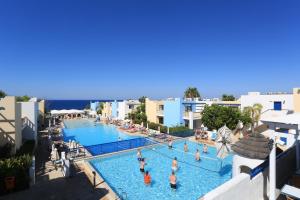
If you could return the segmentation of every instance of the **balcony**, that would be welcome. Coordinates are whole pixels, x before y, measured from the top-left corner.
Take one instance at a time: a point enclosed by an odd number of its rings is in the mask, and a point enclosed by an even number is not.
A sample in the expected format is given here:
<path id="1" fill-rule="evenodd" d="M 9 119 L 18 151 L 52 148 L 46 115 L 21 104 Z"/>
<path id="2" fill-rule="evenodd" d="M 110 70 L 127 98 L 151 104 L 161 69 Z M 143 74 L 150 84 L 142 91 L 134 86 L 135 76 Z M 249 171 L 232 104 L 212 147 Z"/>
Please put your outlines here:
<path id="1" fill-rule="evenodd" d="M 202 112 L 192 112 L 193 119 L 201 119 L 201 115 L 202 117 L 201 113 Z M 188 120 L 190 118 L 190 114 L 189 113 L 191 112 L 184 112 L 183 117 L 183 118 Z"/>
<path id="2" fill-rule="evenodd" d="M 157 116 L 164 116 L 164 110 L 157 110 Z"/>

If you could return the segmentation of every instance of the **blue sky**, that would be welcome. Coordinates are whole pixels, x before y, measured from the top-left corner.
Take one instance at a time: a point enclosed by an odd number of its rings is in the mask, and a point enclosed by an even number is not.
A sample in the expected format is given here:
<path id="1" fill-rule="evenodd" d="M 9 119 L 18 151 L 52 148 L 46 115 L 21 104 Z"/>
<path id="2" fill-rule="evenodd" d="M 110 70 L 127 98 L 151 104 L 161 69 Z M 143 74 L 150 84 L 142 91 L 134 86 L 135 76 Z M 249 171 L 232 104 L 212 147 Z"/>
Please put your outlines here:
<path id="1" fill-rule="evenodd" d="M 29 95 L 52 99 L 86 99 L 133 98 L 145 95 L 155 99 L 173 96 L 181 96 L 187 86 L 196 86 L 204 97 L 215 97 L 226 93 L 238 95 L 251 91 L 284 91 L 291 92 L 292 87 L 300 86 L 300 1 L 296 0 L 142 0 L 71 0 L 67 1 L 59 0 L 25 0 L 0 1 L 0 88 L 12 95 Z"/>

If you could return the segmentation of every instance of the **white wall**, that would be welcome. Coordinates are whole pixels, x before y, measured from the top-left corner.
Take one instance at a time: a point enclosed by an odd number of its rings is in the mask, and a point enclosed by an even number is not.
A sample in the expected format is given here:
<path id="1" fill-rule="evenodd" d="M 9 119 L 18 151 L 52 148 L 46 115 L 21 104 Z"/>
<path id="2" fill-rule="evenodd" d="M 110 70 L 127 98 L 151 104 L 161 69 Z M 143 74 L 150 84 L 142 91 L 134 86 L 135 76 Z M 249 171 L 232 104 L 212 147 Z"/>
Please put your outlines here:
<path id="1" fill-rule="evenodd" d="M 118 102 L 118 109 L 117 110 L 118 114 L 117 119 L 122 120 L 126 119 L 125 118 L 125 101 L 121 101 L 123 102 Z"/>
<path id="2" fill-rule="evenodd" d="M 18 103 L 21 105 L 21 114 L 22 120 L 24 117 L 25 127 L 22 132 L 23 138 L 29 140 L 33 140 L 37 141 L 37 131 L 38 123 L 37 125 L 38 113 L 38 104 L 39 103 L 31 101 L 33 102 L 28 101 L 30 102 L 22 102 Z"/>
<path id="3" fill-rule="evenodd" d="M 262 112 L 267 111 L 265 110 L 273 109 L 274 103 L 276 101 L 281 101 L 282 103 L 282 109 L 287 110 L 293 110 L 294 108 L 293 99 L 293 95 L 291 94 L 282 94 L 266 95 L 262 95 L 259 93 L 255 92 L 251 92 L 247 94 L 249 95 L 242 95 L 240 99 L 241 105 L 241 109 L 248 106 L 252 106 L 257 103 L 261 104 L 263 107 Z"/>
<path id="4" fill-rule="evenodd" d="M 223 184 L 205 195 L 200 199 L 207 200 L 242 200 L 240 199 L 247 200 L 263 200 L 264 198 L 265 186 L 263 174 L 261 173 L 257 175 L 252 179 L 250 179 L 250 175 L 242 173 Z"/>

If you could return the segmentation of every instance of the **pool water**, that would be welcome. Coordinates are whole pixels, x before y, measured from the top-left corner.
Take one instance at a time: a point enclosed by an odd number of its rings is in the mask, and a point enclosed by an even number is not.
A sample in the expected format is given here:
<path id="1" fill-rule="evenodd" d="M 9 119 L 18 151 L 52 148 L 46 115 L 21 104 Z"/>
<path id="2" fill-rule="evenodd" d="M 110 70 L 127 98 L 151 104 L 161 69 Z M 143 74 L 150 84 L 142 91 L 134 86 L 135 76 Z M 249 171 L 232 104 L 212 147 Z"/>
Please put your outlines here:
<path id="1" fill-rule="evenodd" d="M 135 136 L 131 136 L 126 134 L 119 131 L 112 125 L 95 124 L 92 122 L 88 120 L 65 120 L 64 123 L 66 128 L 63 129 L 63 133 L 64 141 L 67 142 L 70 140 L 74 140 L 80 143 L 81 145 L 86 146 L 94 145 L 113 142 L 120 140 L 118 139 L 125 140 L 129 139 L 138 138 Z"/>
<path id="2" fill-rule="evenodd" d="M 152 180 L 151 186 L 145 186 L 143 180 L 143 176 L 139 169 L 139 163 L 136 156 L 136 151 L 116 154 L 112 156 L 92 159 L 89 162 L 119 196 L 124 199 L 135 200 L 143 199 L 152 200 L 158 199 L 162 200 L 173 199 L 171 200 L 187 199 L 196 200 L 207 193 L 225 182 L 231 178 L 232 160 L 232 155 L 227 156 L 222 162 L 216 158 L 216 149 L 210 146 L 207 154 L 202 153 L 200 162 L 194 160 L 194 154 L 197 148 L 202 152 L 202 145 L 187 141 L 189 149 L 188 153 L 183 152 L 184 141 L 174 143 L 174 149 L 169 150 L 167 146 L 163 145 L 145 148 L 142 150 L 142 154 L 146 159 L 147 164 L 145 168 L 150 173 Z M 178 190 L 172 191 L 169 185 L 169 177 L 171 173 L 171 165 L 173 156 L 178 158 L 179 169 L 176 173 L 178 184 Z"/>

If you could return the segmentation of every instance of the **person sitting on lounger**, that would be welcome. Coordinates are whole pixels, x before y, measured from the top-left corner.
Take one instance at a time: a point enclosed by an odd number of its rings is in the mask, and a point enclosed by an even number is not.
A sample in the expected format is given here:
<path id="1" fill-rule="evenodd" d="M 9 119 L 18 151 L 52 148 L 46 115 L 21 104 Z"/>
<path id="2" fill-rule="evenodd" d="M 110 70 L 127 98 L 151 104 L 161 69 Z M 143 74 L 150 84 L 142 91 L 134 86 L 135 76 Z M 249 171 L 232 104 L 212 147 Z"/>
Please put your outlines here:
<path id="1" fill-rule="evenodd" d="M 188 152 L 188 147 L 185 141 L 184 146 L 184 151 L 187 152 Z"/>
<path id="2" fill-rule="evenodd" d="M 144 166 L 145 168 L 146 163 L 145 162 L 145 158 L 141 158 L 140 165 L 140 172 L 144 173 L 145 171 Z"/>
<path id="3" fill-rule="evenodd" d="M 177 179 L 175 175 L 175 173 L 173 170 L 172 173 L 170 177 L 169 178 L 170 183 L 170 187 L 175 190 L 176 190 L 177 186 Z"/>
<path id="4" fill-rule="evenodd" d="M 150 185 L 151 183 L 151 177 L 148 171 L 146 171 L 144 175 L 144 182 L 146 185 Z"/>
<path id="5" fill-rule="evenodd" d="M 200 153 L 198 149 L 196 150 L 195 159 L 196 161 L 200 161 Z"/>
<path id="6" fill-rule="evenodd" d="M 177 171 L 178 169 L 178 165 L 177 158 L 175 157 L 172 162 L 172 167 L 171 167 L 173 171 Z"/>
<path id="7" fill-rule="evenodd" d="M 208 153 L 208 148 L 206 144 L 204 144 L 203 147 L 203 153 Z"/>

